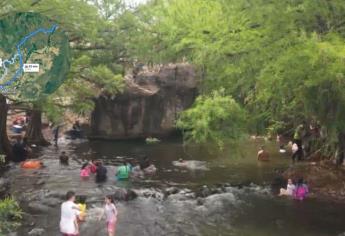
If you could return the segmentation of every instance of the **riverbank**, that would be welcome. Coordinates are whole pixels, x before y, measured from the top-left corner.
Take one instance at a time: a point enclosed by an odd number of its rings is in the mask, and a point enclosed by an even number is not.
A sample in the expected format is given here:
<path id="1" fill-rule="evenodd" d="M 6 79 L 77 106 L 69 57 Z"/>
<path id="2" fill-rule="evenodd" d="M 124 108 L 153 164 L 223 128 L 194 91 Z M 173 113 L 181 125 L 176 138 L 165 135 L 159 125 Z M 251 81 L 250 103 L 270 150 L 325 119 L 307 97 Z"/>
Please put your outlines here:
<path id="1" fill-rule="evenodd" d="M 336 201 L 343 202 L 345 199 L 345 170 L 343 166 L 335 166 L 332 162 L 328 161 L 322 161 L 318 162 L 304 162 L 296 164 L 291 166 L 283 173 L 283 177 L 286 179 L 290 178 L 294 179 L 303 178 L 307 182 L 310 189 L 310 197 L 330 201 Z"/>

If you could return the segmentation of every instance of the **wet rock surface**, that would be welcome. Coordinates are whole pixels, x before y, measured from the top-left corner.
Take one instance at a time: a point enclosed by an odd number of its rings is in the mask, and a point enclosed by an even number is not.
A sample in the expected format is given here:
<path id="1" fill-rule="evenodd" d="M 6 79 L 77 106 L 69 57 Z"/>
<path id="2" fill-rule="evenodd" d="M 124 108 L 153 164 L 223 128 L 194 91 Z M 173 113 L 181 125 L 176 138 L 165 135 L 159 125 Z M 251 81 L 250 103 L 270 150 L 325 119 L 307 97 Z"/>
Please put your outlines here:
<path id="1" fill-rule="evenodd" d="M 30 231 L 28 233 L 29 236 L 40 236 L 45 235 L 45 230 L 41 228 L 35 228 Z"/>

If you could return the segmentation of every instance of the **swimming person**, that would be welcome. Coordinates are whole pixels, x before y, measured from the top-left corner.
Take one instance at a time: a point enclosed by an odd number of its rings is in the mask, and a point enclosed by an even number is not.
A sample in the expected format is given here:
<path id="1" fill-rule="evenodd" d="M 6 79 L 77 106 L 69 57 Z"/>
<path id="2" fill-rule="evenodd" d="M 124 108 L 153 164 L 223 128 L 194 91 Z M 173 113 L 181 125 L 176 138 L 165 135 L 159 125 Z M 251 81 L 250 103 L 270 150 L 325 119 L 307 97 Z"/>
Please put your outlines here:
<path id="1" fill-rule="evenodd" d="M 88 178 L 90 176 L 90 172 L 89 163 L 84 163 L 82 166 L 80 173 L 80 177 L 83 178 Z"/>
<path id="2" fill-rule="evenodd" d="M 309 192 L 308 186 L 305 184 L 303 178 L 300 178 L 298 181 L 297 185 L 294 192 L 294 198 L 297 200 L 302 200 L 300 201 L 304 200 Z"/>
<path id="3" fill-rule="evenodd" d="M 260 161 L 269 161 L 269 154 L 264 148 L 264 146 L 261 146 L 259 150 L 257 155 L 257 159 Z"/>
<path id="4" fill-rule="evenodd" d="M 65 151 L 63 151 L 60 156 L 59 159 L 60 159 L 60 163 L 63 164 L 68 165 L 69 163 L 69 157 L 67 156 Z"/>
<path id="5" fill-rule="evenodd" d="M 78 236 L 79 234 L 79 228 L 77 220 L 79 215 L 80 215 L 79 207 L 74 203 L 75 199 L 75 194 L 73 191 L 69 191 L 66 195 L 66 200 L 61 206 L 61 211 L 60 228 L 60 232 L 61 232 L 63 236 Z"/>
<path id="6" fill-rule="evenodd" d="M 286 189 L 282 188 L 281 187 L 279 196 L 293 196 L 293 194 L 295 190 L 296 186 L 293 183 L 292 179 L 288 179 L 287 187 Z"/>
<path id="7" fill-rule="evenodd" d="M 141 170 L 143 170 L 149 167 L 150 165 L 150 161 L 148 157 L 149 156 L 144 155 L 146 156 L 143 156 L 142 161 L 141 159 L 140 166 Z"/>
<path id="8" fill-rule="evenodd" d="M 117 180 L 124 180 L 128 179 L 131 171 L 131 169 L 127 162 L 128 161 L 123 161 L 123 164 L 117 168 L 116 176 Z"/>
<path id="9" fill-rule="evenodd" d="M 98 163 L 97 161 L 96 167 L 97 165 L 96 174 L 96 182 L 102 182 L 106 181 L 107 177 L 107 170 L 105 166 L 104 167 L 101 161 L 99 161 Z"/>
<path id="10" fill-rule="evenodd" d="M 118 213 L 116 207 L 114 203 L 113 197 L 110 195 L 109 195 L 105 197 L 105 205 L 103 214 L 99 217 L 99 219 L 100 221 L 104 214 L 106 215 L 106 224 L 107 228 L 108 236 L 115 236 L 116 227 L 117 217 Z"/>

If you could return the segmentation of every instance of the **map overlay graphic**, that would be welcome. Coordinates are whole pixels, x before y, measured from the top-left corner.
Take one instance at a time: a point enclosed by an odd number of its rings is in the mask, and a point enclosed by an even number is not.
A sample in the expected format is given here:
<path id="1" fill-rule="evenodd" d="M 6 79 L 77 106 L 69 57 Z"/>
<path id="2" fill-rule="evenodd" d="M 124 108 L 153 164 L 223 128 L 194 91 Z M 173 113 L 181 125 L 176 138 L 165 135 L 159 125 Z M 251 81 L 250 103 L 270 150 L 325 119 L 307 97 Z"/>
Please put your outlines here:
<path id="1" fill-rule="evenodd" d="M 17 13 L 0 19 L 0 93 L 23 100 L 34 100 L 38 99 L 42 96 L 51 94 L 63 83 L 67 76 L 70 66 L 69 56 L 70 56 L 68 39 L 64 32 L 60 30 L 59 26 L 47 18 L 37 13 Z"/>

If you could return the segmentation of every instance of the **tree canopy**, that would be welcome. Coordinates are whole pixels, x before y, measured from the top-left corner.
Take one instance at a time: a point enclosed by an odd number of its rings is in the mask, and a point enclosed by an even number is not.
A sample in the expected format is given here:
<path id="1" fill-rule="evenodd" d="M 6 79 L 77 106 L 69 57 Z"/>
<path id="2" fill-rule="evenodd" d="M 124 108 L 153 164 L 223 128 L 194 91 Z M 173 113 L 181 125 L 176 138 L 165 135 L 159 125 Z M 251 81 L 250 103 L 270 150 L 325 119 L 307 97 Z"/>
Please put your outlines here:
<path id="1" fill-rule="evenodd" d="M 269 130 L 290 129 L 299 122 L 313 119 L 319 121 L 335 138 L 339 132 L 344 132 L 343 97 L 344 72 L 343 59 L 345 24 L 345 1 L 309 0 L 276 1 L 258 0 L 217 0 L 213 1 L 195 0 L 162 0 L 151 2 L 148 6 L 142 7 L 142 13 L 135 18 L 140 22 L 138 31 L 145 32 L 139 37 L 142 42 L 141 49 L 136 51 L 136 56 L 142 60 L 160 62 L 186 60 L 198 66 L 203 76 L 203 82 L 201 88 L 201 99 L 224 87 L 224 96 L 230 96 L 248 113 L 247 126 L 249 132 L 265 133 Z M 177 125 L 186 129 L 188 137 L 204 139 L 202 134 L 194 135 L 200 129 L 199 122 L 185 122 L 185 116 L 188 120 L 201 121 L 204 114 L 194 112 L 196 107 L 201 106 L 198 99 L 194 108 L 181 115 L 181 119 Z M 222 125 L 214 126 L 205 124 L 205 133 L 220 132 L 230 133 Z M 226 101 L 212 104 L 225 112 L 233 110 Z M 211 116 L 210 119 L 217 120 L 218 116 Z M 220 140 L 226 136 L 219 135 Z"/>
<path id="2" fill-rule="evenodd" d="M 30 1 L 6 0 L 1 3 L 0 17 L 14 11 L 34 11 L 45 15 L 60 23 L 65 29 L 69 37 L 72 50 L 72 67 L 66 82 L 54 96 L 46 100 L 46 111 L 50 114 L 59 114 L 55 109 L 63 109 L 67 104 L 76 112 L 92 111 L 93 105 L 92 98 L 100 94 L 107 96 L 114 96 L 123 89 L 123 78 L 128 68 L 137 62 L 147 64 L 186 61 L 196 66 L 201 74 L 200 96 L 193 107 L 180 115 L 177 127 L 184 129 L 187 139 L 199 142 L 213 141 L 220 144 L 226 139 L 237 138 L 240 132 L 263 134 L 269 131 L 289 130 L 302 121 L 315 120 L 323 126 L 329 135 L 329 140 L 337 140 L 339 134 L 345 133 L 344 108 L 345 103 L 343 94 L 344 78 L 345 2 L 341 0 L 216 0 L 212 1 L 200 0 L 153 0 L 130 9 L 122 0 L 61 1 L 53 0 L 46 1 L 34 0 Z"/>

